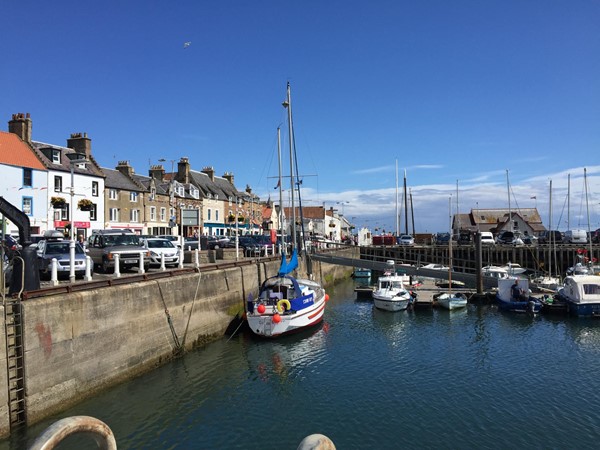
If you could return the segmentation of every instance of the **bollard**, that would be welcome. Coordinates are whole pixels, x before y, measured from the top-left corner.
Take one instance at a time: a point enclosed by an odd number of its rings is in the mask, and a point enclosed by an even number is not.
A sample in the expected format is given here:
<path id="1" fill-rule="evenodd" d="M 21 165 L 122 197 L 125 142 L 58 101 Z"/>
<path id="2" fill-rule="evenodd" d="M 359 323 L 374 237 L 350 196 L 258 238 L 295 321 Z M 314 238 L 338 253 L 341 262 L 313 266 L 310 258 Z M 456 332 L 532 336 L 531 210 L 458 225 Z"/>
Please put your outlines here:
<path id="1" fill-rule="evenodd" d="M 165 260 L 165 254 L 163 253 L 161 253 L 161 257 L 160 270 L 162 271 L 166 271 Z"/>
<path id="2" fill-rule="evenodd" d="M 85 279 L 87 281 L 91 281 L 92 279 L 91 273 L 92 273 L 93 262 L 91 257 L 86 255 L 86 260 Z"/>
<path id="3" fill-rule="evenodd" d="M 304 438 L 298 446 L 298 450 L 335 450 L 336 448 L 334 444 L 327 436 L 320 434 L 313 434 Z"/>
<path id="4" fill-rule="evenodd" d="M 183 247 L 179 249 L 179 263 L 178 267 L 181 268 L 183 268 L 184 264 L 184 251 Z"/>
<path id="5" fill-rule="evenodd" d="M 115 277 L 119 277 L 121 276 L 120 271 L 120 257 L 118 253 L 117 252 L 114 256 L 114 275 Z"/>
<path id="6" fill-rule="evenodd" d="M 141 251 L 139 253 L 139 265 L 138 269 L 139 273 L 143 274 L 145 273 L 144 264 L 144 253 L 145 252 Z"/>
<path id="7" fill-rule="evenodd" d="M 199 251 L 197 248 L 195 251 L 195 267 L 197 270 L 200 266 L 200 262 Z"/>
<path id="8" fill-rule="evenodd" d="M 59 284 L 58 277 L 57 264 L 57 260 L 56 258 L 52 258 L 51 263 L 51 280 L 53 285 L 55 286 Z"/>

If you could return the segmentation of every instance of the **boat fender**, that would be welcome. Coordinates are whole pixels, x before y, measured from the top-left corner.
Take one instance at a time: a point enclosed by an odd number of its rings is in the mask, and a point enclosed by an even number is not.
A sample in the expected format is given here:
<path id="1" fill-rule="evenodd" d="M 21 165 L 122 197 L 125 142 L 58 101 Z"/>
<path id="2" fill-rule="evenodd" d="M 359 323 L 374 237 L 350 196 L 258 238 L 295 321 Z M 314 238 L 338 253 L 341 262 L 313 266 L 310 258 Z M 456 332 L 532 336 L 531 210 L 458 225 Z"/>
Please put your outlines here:
<path id="1" fill-rule="evenodd" d="M 329 300 L 329 295 L 327 294 L 325 294 L 325 301 L 328 302 Z"/>
<path id="2" fill-rule="evenodd" d="M 289 310 L 291 309 L 291 305 L 289 301 L 285 299 L 281 299 L 283 300 L 278 301 L 277 306 L 277 310 L 281 313 L 286 312 L 284 311 Z"/>
<path id="3" fill-rule="evenodd" d="M 277 313 L 275 313 L 272 318 L 273 323 L 277 324 L 281 322 L 281 316 Z"/>
<path id="4" fill-rule="evenodd" d="M 259 304 L 257 308 L 257 312 L 260 314 L 264 314 L 266 310 L 266 309 L 265 305 L 261 303 L 262 304 Z"/>

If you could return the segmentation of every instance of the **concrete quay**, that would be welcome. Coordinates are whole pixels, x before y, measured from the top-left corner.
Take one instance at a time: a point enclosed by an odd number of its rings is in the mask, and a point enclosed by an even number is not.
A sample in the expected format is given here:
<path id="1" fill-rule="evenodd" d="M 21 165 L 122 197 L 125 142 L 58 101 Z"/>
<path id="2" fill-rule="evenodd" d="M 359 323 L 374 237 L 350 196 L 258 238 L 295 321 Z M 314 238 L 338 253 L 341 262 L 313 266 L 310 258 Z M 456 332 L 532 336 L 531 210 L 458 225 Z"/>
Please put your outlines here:
<path id="1" fill-rule="evenodd" d="M 245 300 L 251 291 L 255 296 L 264 279 L 277 273 L 281 259 L 276 256 L 264 258 L 201 264 L 199 268 L 189 267 L 164 271 L 152 271 L 145 274 L 125 274 L 119 278 L 96 278 L 90 282 L 64 283 L 24 294 L 21 303 L 24 389 L 25 423 L 31 424 L 59 412 L 100 391 L 151 370 L 185 351 L 222 337 L 234 319 L 243 313 Z M 8 391 L 11 380 L 7 377 L 9 360 L 4 353 L 0 358 L 0 434 L 5 437 L 11 432 Z M 348 267 L 313 261 L 314 278 L 328 287 L 337 280 L 349 277 L 353 269 Z M 350 256 L 351 249 L 339 249 L 336 254 Z M 1 332 L 0 345 L 6 346 L 7 336 Z M 299 275 L 305 276 L 306 270 L 302 260 Z M 4 302 L 2 318 L 6 318 Z"/>

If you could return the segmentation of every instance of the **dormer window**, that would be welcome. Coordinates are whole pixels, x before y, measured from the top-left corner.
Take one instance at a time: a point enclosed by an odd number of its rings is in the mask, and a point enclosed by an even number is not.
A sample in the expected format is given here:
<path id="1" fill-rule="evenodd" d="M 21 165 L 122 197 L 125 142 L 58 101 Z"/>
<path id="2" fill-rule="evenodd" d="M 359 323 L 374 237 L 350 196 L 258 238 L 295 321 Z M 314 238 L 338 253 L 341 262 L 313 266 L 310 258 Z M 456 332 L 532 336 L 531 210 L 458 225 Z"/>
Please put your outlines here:
<path id="1" fill-rule="evenodd" d="M 182 185 L 178 185 L 180 186 L 177 186 L 177 195 L 181 196 L 179 197 L 183 197 L 185 196 L 184 187 Z"/>
<path id="2" fill-rule="evenodd" d="M 60 150 L 57 149 L 53 149 L 52 152 L 52 163 L 56 164 L 60 164 Z"/>
<path id="3" fill-rule="evenodd" d="M 190 190 L 190 194 L 193 198 L 198 199 L 199 197 L 199 190 L 196 188 L 195 187 L 191 187 Z"/>

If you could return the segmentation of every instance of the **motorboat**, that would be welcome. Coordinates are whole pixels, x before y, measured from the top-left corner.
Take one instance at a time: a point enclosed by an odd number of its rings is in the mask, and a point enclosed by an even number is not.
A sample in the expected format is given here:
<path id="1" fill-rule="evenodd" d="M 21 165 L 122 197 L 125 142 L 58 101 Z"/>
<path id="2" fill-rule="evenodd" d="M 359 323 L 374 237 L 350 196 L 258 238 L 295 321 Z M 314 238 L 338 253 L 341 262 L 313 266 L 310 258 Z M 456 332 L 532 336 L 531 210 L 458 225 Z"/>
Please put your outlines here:
<path id="1" fill-rule="evenodd" d="M 490 277 L 498 279 L 508 279 L 509 275 L 508 271 L 505 267 L 489 265 L 489 266 L 482 267 L 481 272 L 482 276 Z"/>
<path id="2" fill-rule="evenodd" d="M 577 316 L 591 316 L 596 317 L 600 316 L 600 276 L 596 275 L 572 275 L 565 278 L 563 286 L 559 290 L 557 294 L 557 299 L 566 301 L 567 305 L 567 311 L 571 314 Z"/>
<path id="3" fill-rule="evenodd" d="M 499 267 L 505 270 L 509 276 L 519 275 L 525 273 L 528 269 L 524 268 L 517 263 L 513 263 L 509 262 L 505 266 L 501 266 Z"/>
<path id="4" fill-rule="evenodd" d="M 448 310 L 453 310 L 463 308 L 467 306 L 468 300 L 465 294 L 461 293 L 443 293 L 433 297 L 438 305 Z"/>
<path id="5" fill-rule="evenodd" d="M 531 296 L 529 288 L 529 281 L 525 279 L 509 278 L 498 279 L 498 289 L 496 295 L 496 299 L 499 309 L 512 312 L 536 314 L 540 312 L 542 308 L 542 303 L 536 298 Z M 512 286 L 518 281 L 521 290 L 524 293 L 521 298 L 517 300 L 512 298 Z"/>
<path id="6" fill-rule="evenodd" d="M 416 296 L 407 290 L 406 287 L 403 275 L 391 274 L 389 275 L 385 275 L 379 278 L 376 289 L 372 293 L 374 304 L 376 308 L 388 311 L 399 311 L 406 310 L 413 301 Z"/>
<path id="7" fill-rule="evenodd" d="M 367 278 L 371 277 L 371 269 L 366 268 L 362 268 L 356 267 L 358 268 L 354 268 L 353 275 L 351 275 L 355 278 Z"/>

